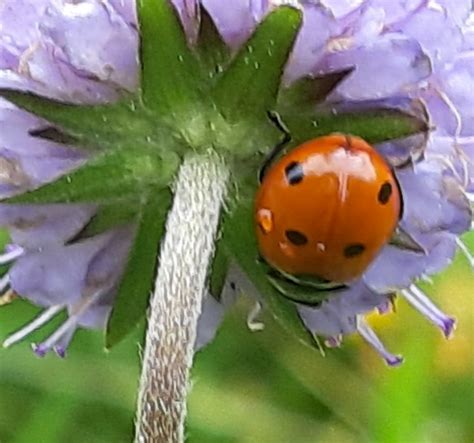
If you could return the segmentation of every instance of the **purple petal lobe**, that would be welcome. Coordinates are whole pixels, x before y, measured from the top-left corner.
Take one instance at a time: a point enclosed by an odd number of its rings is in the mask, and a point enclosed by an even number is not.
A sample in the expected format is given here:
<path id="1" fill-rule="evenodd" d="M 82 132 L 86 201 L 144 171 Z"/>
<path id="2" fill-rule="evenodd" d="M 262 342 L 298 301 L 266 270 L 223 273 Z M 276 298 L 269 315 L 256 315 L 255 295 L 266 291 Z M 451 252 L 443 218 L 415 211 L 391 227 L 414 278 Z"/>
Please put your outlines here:
<path id="1" fill-rule="evenodd" d="M 355 72 L 337 88 L 337 95 L 345 99 L 360 100 L 378 98 L 401 94 L 402 92 L 414 87 L 420 81 L 428 77 L 431 72 L 430 61 L 423 52 L 419 44 L 397 34 L 385 35 L 372 44 L 348 51 L 344 50 L 326 55 L 317 68 L 321 73 L 355 66 Z M 384 58 L 384 63 L 379 62 Z M 389 58 L 385 56 L 391 54 Z M 378 75 L 373 75 L 375 71 Z M 370 78 L 370 83 L 366 80 Z"/>
<path id="2" fill-rule="evenodd" d="M 308 329 L 318 335 L 322 335 L 328 337 L 351 333 L 356 330 L 356 319 L 357 315 L 371 311 L 377 308 L 387 297 L 386 295 L 378 294 L 367 287 L 363 282 L 359 281 L 350 288 L 330 297 L 326 300 L 317 308 L 299 305 L 298 310 L 303 321 Z"/>
<path id="3" fill-rule="evenodd" d="M 230 46 L 235 48 L 242 44 L 250 35 L 253 30 L 262 17 L 265 11 L 265 4 L 262 5 L 262 0 L 235 0 L 223 3 L 221 0 L 202 0 L 202 4 L 214 19 L 221 34 L 226 41 Z"/>
<path id="4" fill-rule="evenodd" d="M 59 245 L 63 244 L 78 233 L 92 217 L 96 210 L 94 205 L 0 205 L 0 225 L 9 228 L 10 235 L 15 244 L 31 250 L 41 248 L 54 244 Z"/>
<path id="5" fill-rule="evenodd" d="M 85 283 L 85 290 L 91 292 L 95 292 L 100 289 L 106 292 L 116 285 L 124 269 L 127 259 L 134 233 L 134 230 L 130 226 L 114 230 L 110 232 L 110 237 L 107 244 L 96 254 L 90 262 Z"/>
<path id="6" fill-rule="evenodd" d="M 33 303 L 43 306 L 49 306 L 58 304 L 75 303 L 81 296 L 89 263 L 93 256 L 103 247 L 108 238 L 104 236 L 68 246 L 51 246 L 39 252 L 33 252 L 25 255 L 17 260 L 9 272 L 11 287 L 21 296 L 27 298 Z"/>
<path id="7" fill-rule="evenodd" d="M 459 234 L 469 230 L 472 216 L 470 204 L 457 180 L 453 178 L 448 168 L 436 162 L 425 161 L 416 165 L 414 169 L 406 168 L 397 173 L 398 178 L 404 198 L 404 207 L 403 226 L 410 232 L 426 233 L 444 230 Z"/>
<path id="8" fill-rule="evenodd" d="M 413 235 L 414 239 L 427 251 L 426 255 L 422 255 L 413 251 L 405 250 L 389 245 L 385 246 L 382 251 L 363 275 L 363 280 L 373 291 L 385 293 L 391 292 L 408 287 L 415 279 L 438 272 L 451 263 L 456 251 L 456 237 L 446 232 L 435 232 L 427 234 L 419 234 Z"/>
<path id="9" fill-rule="evenodd" d="M 89 0 L 76 3 L 66 3 L 56 8 L 49 8 L 41 22 L 40 27 L 45 36 L 50 38 L 58 48 L 58 58 L 63 58 L 79 76 L 94 78 L 104 83 L 111 82 L 129 90 L 134 90 L 137 86 L 138 62 L 137 56 L 138 48 L 137 33 L 116 10 L 107 4 Z M 86 34 L 83 29 L 89 30 Z"/>

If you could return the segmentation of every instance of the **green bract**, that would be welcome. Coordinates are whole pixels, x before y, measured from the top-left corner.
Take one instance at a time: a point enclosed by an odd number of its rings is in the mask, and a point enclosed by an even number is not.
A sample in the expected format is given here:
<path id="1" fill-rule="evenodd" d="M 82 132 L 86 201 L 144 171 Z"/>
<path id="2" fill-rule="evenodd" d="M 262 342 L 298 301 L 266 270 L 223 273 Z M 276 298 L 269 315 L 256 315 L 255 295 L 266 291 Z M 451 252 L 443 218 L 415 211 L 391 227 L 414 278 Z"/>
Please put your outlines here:
<path id="1" fill-rule="evenodd" d="M 352 73 L 350 69 L 322 77 L 304 79 L 289 87 L 281 88 L 283 71 L 301 25 L 302 11 L 286 6 L 275 8 L 263 21 L 237 54 L 231 55 L 208 14 L 203 10 L 197 43 L 190 45 L 174 10 L 167 0 L 140 0 L 138 4 L 141 41 L 141 86 L 134 96 L 125 95 L 119 102 L 95 106 L 82 106 L 62 103 L 30 94 L 1 89 L 1 95 L 22 108 L 46 119 L 53 125 L 55 137 L 88 151 L 89 160 L 79 168 L 54 182 L 10 199 L 7 203 L 51 203 L 92 202 L 99 205 L 98 214 L 81 235 L 88 236 L 102 232 L 118 224 L 135 221 L 136 234 L 107 331 L 107 346 L 113 346 L 144 316 L 152 285 L 159 242 L 172 196 L 170 187 L 182 159 L 189 152 L 206 154 L 210 149 L 218 152 L 230 166 L 234 183 L 229 212 L 222 219 L 223 236 L 219 243 L 210 282 L 212 294 L 219 296 L 229 264 L 233 259 L 246 272 L 264 297 L 275 316 L 284 326 L 293 330 L 302 341 L 314 345 L 314 339 L 302 324 L 294 304 L 282 295 L 268 275 L 268 267 L 259 263 L 253 224 L 252 206 L 258 171 L 263 159 L 285 136 L 269 117 L 272 112 L 289 130 L 293 145 L 315 137 L 337 131 L 357 135 L 373 143 L 406 136 L 426 130 L 426 121 L 397 109 L 366 108 L 339 113 L 313 105 L 324 100 L 337 84 Z M 36 135 L 49 138 L 48 130 Z"/>

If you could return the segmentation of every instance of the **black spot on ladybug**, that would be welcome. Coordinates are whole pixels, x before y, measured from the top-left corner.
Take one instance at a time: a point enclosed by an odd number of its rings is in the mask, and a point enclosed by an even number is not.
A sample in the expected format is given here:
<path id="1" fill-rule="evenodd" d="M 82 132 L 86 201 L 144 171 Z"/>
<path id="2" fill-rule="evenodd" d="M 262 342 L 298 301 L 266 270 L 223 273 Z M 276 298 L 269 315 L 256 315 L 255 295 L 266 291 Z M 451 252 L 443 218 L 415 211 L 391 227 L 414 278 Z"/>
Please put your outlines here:
<path id="1" fill-rule="evenodd" d="M 389 182 L 385 182 L 380 188 L 378 195 L 378 200 L 382 205 L 386 204 L 389 200 L 391 196 L 392 192 L 392 186 Z"/>
<path id="2" fill-rule="evenodd" d="M 301 163 L 295 162 L 291 162 L 290 164 L 286 166 L 285 170 L 285 174 L 288 181 L 290 185 L 295 185 L 299 183 L 303 180 L 304 176 L 303 169 Z"/>
<path id="3" fill-rule="evenodd" d="M 360 243 L 356 243 L 348 245 L 344 249 L 344 256 L 347 258 L 352 258 L 362 254 L 365 250 L 366 249 L 364 245 Z"/>
<path id="4" fill-rule="evenodd" d="M 307 244 L 308 240 L 306 236 L 300 232 L 298 231 L 292 230 L 288 230 L 284 232 L 286 236 L 291 243 L 297 246 L 301 246 Z"/>

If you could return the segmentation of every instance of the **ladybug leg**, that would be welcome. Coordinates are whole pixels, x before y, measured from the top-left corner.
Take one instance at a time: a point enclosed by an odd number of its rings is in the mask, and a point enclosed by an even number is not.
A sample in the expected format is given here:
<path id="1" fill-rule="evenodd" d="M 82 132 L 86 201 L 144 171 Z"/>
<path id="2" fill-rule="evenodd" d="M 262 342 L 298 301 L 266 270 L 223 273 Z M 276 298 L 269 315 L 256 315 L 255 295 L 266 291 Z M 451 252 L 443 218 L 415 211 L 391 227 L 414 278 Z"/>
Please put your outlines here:
<path id="1" fill-rule="evenodd" d="M 268 116 L 271 121 L 278 129 L 282 131 L 283 135 L 282 139 L 269 153 L 264 160 L 262 167 L 260 169 L 258 178 L 260 183 L 261 183 L 269 167 L 275 159 L 291 140 L 291 136 L 288 129 L 280 118 L 279 114 L 273 111 L 269 111 Z"/>

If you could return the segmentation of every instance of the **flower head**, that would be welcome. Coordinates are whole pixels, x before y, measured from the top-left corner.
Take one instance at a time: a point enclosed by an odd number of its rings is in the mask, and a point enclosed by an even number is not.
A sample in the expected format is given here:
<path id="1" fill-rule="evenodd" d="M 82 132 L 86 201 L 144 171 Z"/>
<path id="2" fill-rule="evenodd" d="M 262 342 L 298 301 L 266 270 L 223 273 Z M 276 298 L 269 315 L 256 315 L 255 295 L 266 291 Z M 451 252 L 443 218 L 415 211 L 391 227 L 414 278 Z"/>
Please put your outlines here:
<path id="1" fill-rule="evenodd" d="M 442 270 L 450 264 L 457 250 L 461 250 L 472 263 L 472 258 L 458 236 L 471 229 L 473 168 L 471 115 L 473 97 L 467 86 L 473 79 L 474 59 L 468 37 L 471 2 L 454 3 L 441 1 L 396 2 L 380 1 L 341 2 L 323 1 L 319 2 L 301 2 L 305 10 L 305 22 L 286 72 L 288 83 L 306 74 L 320 75 L 325 72 L 355 67 L 354 72 L 328 97 L 328 101 L 373 99 L 403 96 L 421 100 L 426 106 L 433 127 L 420 159 L 412 139 L 407 152 L 413 156 L 398 164 L 391 154 L 401 151 L 400 142 L 385 143 L 379 147 L 396 169 L 404 201 L 404 214 L 399 227 L 423 249 L 422 253 L 394 244 L 387 245 L 361 278 L 342 291 L 327 299 L 318 307 L 299 306 L 299 312 L 306 326 L 316 334 L 326 337 L 326 346 L 340 345 L 343 335 L 357 331 L 392 365 L 400 363 L 402 359 L 389 353 L 364 320 L 364 314 L 377 308 L 382 314 L 390 307 L 394 294 L 398 293 L 443 331 L 446 337 L 450 336 L 455 325 L 454 319 L 441 312 L 416 285 L 417 281 Z"/>
<path id="2" fill-rule="evenodd" d="M 11 263 L 10 269 L 2 279 L 2 291 L 24 297 L 45 309 L 33 321 L 12 335 L 4 342 L 4 346 L 12 345 L 43 325 L 65 309 L 69 317 L 62 326 L 42 343 L 33 345 L 35 352 L 41 356 L 53 349 L 62 357 L 77 327 L 104 328 L 110 312 L 114 295 L 114 287 L 123 269 L 132 240 L 133 226 L 128 225 L 79 241 L 74 239 L 96 215 L 98 207 L 92 204 L 55 205 L 3 205 L 0 209 L 0 223 L 9 230 L 11 241 L 2 256 L 3 263 Z M 2 62 L 0 84 L 36 92 L 69 102 L 90 103 L 114 100 L 119 90 L 134 90 L 137 86 L 137 37 L 135 9 L 131 3 L 86 1 L 75 4 L 46 1 L 7 1 L 0 7 Z M 19 109 L 2 99 L 0 103 L 1 136 L 1 194 L 3 198 L 38 187 L 76 168 L 84 162 L 88 155 L 63 142 L 50 123 Z"/>
<path id="3" fill-rule="evenodd" d="M 471 229 L 471 205 L 474 189 L 474 117 L 468 85 L 474 77 L 473 28 L 469 2 L 364 0 L 356 1 L 297 1 L 304 13 L 304 22 L 284 73 L 283 86 L 288 87 L 304 76 L 321 77 L 334 72 L 348 72 L 332 89 L 322 105 L 336 112 L 381 103 L 412 112 L 419 102 L 425 104 L 433 129 L 427 138 L 418 136 L 382 143 L 377 147 L 396 170 L 404 201 L 404 214 L 399 226 L 406 240 L 388 244 L 360 279 L 313 307 L 299 302 L 295 305 L 305 326 L 315 334 L 325 337 L 326 346 L 339 346 L 343 335 L 357 331 L 392 365 L 402 360 L 388 352 L 362 317 L 374 308 L 386 313 L 397 291 L 449 336 L 455 321 L 440 311 L 416 286 L 416 281 L 445 268 L 459 249 L 474 261 L 458 236 Z M 0 257 L 0 263 L 12 264 L 0 283 L 11 299 L 12 291 L 45 309 L 38 317 L 4 341 L 6 347 L 22 339 L 63 310 L 69 312 L 66 322 L 43 342 L 33 346 L 40 357 L 52 349 L 62 357 L 77 327 L 103 328 L 107 322 L 139 227 L 134 218 L 120 212 L 122 219 L 98 230 L 97 225 L 107 221 L 102 203 L 75 204 L 0 205 L 0 223 L 10 231 L 11 242 Z M 7 0 L 0 6 L 0 23 L 4 24 L 0 38 L 0 86 L 37 93 L 61 101 L 84 104 L 110 103 L 137 89 L 139 84 L 138 25 L 134 2 L 89 0 L 78 2 Z M 35 189 L 81 167 L 95 154 L 77 147 L 77 140 L 61 131 L 60 126 L 26 112 L 1 99 L 0 118 L 2 125 L 0 155 L 0 197 L 5 198 Z M 222 2 L 215 0 L 200 1 L 209 13 L 230 50 L 235 53 L 264 18 L 282 2 L 261 0 Z M 234 297 L 227 295 L 219 302 L 211 298 L 204 302 L 198 348 L 212 337 L 224 310 Z M 190 41 L 195 41 L 198 31 L 199 1 L 174 0 Z M 201 132 L 193 130 L 186 133 L 185 141 L 199 144 Z M 145 125 L 142 138 L 151 143 L 156 135 Z M 407 238 L 417 248 L 407 248 Z M 247 284 L 241 274 L 237 281 Z M 235 281 L 231 272 L 227 281 Z"/>

